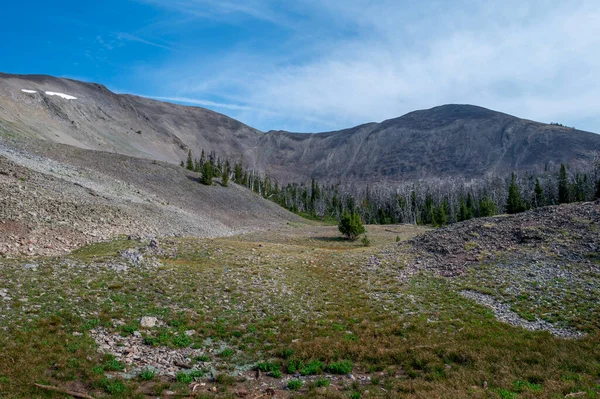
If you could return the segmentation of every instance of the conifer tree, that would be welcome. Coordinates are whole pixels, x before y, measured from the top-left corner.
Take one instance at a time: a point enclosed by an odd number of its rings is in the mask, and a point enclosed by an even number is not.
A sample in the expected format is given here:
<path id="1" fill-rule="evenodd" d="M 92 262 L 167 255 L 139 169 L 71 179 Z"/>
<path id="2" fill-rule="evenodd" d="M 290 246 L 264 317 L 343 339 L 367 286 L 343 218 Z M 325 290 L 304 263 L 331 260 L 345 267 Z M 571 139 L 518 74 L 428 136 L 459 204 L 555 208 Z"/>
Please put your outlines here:
<path id="1" fill-rule="evenodd" d="M 447 224 L 448 220 L 447 207 L 447 201 L 444 202 L 446 203 L 443 203 L 435 207 L 434 207 L 432 215 L 432 224 L 437 227 L 439 227 Z"/>
<path id="2" fill-rule="evenodd" d="M 536 181 L 534 191 L 535 204 L 537 207 L 544 206 L 545 204 L 544 191 L 539 180 L 539 178 L 536 178 Z"/>
<path id="3" fill-rule="evenodd" d="M 201 154 L 200 160 L 201 168 L 203 168 L 205 163 L 206 163 L 206 157 L 204 149 L 202 149 Z"/>
<path id="4" fill-rule="evenodd" d="M 224 165 L 223 169 L 222 178 L 222 184 L 224 187 L 228 187 L 229 177 L 231 170 L 229 169 L 231 169 L 229 161 L 227 160 Z"/>
<path id="5" fill-rule="evenodd" d="M 559 204 L 565 203 L 569 203 L 569 189 L 568 178 L 565 165 L 561 164 L 558 181 L 558 200 Z"/>
<path id="6" fill-rule="evenodd" d="M 461 197 L 459 201 L 459 205 L 458 222 L 467 220 L 467 209 L 465 200 Z"/>
<path id="7" fill-rule="evenodd" d="M 212 185 L 213 171 L 213 167 L 211 163 L 209 162 L 205 162 L 202 168 L 201 178 L 200 180 L 202 184 L 208 185 Z"/>
<path id="8" fill-rule="evenodd" d="M 194 165 L 192 157 L 192 152 L 190 148 L 188 151 L 186 166 L 187 171 L 188 170 L 192 170 L 194 169 Z"/>
<path id="9" fill-rule="evenodd" d="M 466 206 L 467 208 L 467 219 L 471 219 L 473 217 L 474 213 L 474 205 L 472 197 L 470 191 L 467 196 Z"/>
<path id="10" fill-rule="evenodd" d="M 506 207 L 507 209 L 507 213 L 512 214 L 522 212 L 526 209 L 525 208 L 516 180 L 514 173 L 512 173 L 511 179 L 511 183 L 509 184 L 508 193 L 507 203 Z"/>
<path id="11" fill-rule="evenodd" d="M 480 200 L 479 207 L 479 217 L 485 217 L 492 216 L 496 214 L 496 207 L 492 199 L 489 195 L 486 195 L 485 197 Z"/>
<path id="12" fill-rule="evenodd" d="M 356 212 L 352 212 L 344 211 L 340 219 L 338 226 L 339 231 L 344 235 L 350 240 L 354 241 L 359 235 L 364 233 L 365 231 L 360 215 Z"/>
<path id="13" fill-rule="evenodd" d="M 241 184 L 243 183 L 243 173 L 244 175 L 243 166 L 241 162 L 241 161 L 235 163 L 234 168 L 234 179 L 236 183 Z"/>

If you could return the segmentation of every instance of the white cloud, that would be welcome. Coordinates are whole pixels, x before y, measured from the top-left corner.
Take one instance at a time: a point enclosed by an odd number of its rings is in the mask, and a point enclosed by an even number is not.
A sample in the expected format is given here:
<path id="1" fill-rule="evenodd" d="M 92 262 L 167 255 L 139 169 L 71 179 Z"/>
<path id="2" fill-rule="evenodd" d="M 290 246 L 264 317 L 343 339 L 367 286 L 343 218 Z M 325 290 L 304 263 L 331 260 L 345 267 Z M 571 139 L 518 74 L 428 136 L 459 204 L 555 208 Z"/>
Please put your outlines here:
<path id="1" fill-rule="evenodd" d="M 173 97 L 165 96 L 167 97 L 159 96 L 146 95 L 143 97 L 146 97 L 162 101 L 190 104 L 195 105 L 207 107 L 217 108 L 221 108 L 239 111 L 258 111 L 263 112 L 263 110 L 253 107 L 229 103 L 222 103 L 206 100 L 183 97 Z"/>
<path id="2" fill-rule="evenodd" d="M 129 33 L 121 32 L 116 34 L 117 40 L 125 40 L 144 44 L 155 47 L 161 48 L 167 50 L 173 50 L 174 48 L 172 45 L 166 44 L 157 43 Z"/>
<path id="3" fill-rule="evenodd" d="M 341 128 L 365 122 L 396 117 L 413 110 L 448 103 L 472 103 L 534 120 L 564 122 L 600 132 L 597 110 L 600 102 L 600 4 L 596 1 L 531 1 L 526 4 L 514 0 L 481 2 L 469 1 L 420 3 L 418 7 L 404 2 L 383 0 L 377 2 L 354 0 L 321 2 L 306 0 L 296 3 L 294 11 L 310 16 L 290 26 L 291 39 L 282 45 L 281 54 L 256 54 L 239 47 L 220 55 L 218 60 L 196 59 L 190 56 L 175 60 L 150 74 L 180 96 L 191 98 L 216 96 L 234 104 L 244 104 L 232 114 L 250 125 L 265 128 L 286 128 L 295 130 Z M 176 2 L 189 10 L 200 4 L 199 9 L 222 15 L 232 11 L 263 20 L 292 19 L 269 1 L 253 1 L 237 7 L 234 3 L 200 0 Z M 249 107 L 270 112 L 251 113 Z"/>

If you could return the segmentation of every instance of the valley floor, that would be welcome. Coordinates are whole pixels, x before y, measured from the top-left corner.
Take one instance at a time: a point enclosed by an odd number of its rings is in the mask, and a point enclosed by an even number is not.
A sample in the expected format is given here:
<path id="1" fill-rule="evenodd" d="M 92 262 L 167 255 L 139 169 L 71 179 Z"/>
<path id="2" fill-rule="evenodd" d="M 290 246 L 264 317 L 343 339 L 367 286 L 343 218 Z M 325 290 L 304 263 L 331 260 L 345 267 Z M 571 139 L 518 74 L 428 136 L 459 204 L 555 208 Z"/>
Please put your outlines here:
<path id="1" fill-rule="evenodd" d="M 0 259 L 0 398 L 70 397 L 33 384 L 55 387 L 81 397 L 178 397 L 261 398 L 276 397 L 367 398 L 593 398 L 600 397 L 600 266 L 598 230 L 599 204 L 559 206 L 550 219 L 521 216 L 489 218 L 433 231 L 417 226 L 367 226 L 371 246 L 341 240 L 335 226 L 290 221 L 284 227 L 223 238 L 120 238 L 88 245 L 63 256 Z M 562 216 L 563 231 L 547 227 Z M 526 227 L 529 239 L 513 240 Z"/>

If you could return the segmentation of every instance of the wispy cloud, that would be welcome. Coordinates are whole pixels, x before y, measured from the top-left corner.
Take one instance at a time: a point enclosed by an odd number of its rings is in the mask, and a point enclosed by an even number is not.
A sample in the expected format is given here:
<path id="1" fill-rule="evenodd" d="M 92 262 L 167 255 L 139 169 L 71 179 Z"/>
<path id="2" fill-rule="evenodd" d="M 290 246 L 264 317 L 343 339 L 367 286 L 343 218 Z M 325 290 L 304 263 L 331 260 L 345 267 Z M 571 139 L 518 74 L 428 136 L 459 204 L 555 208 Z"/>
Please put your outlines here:
<path id="1" fill-rule="evenodd" d="M 236 3 L 207 0 L 186 1 L 144 0 L 165 7 L 179 7 L 180 12 L 217 14 L 222 18 L 234 13 L 261 20 L 294 20 L 289 38 L 265 38 L 265 51 L 256 53 L 256 48 L 246 49 L 243 44 L 223 51 L 216 60 L 189 56 L 178 57 L 146 74 L 158 87 L 189 99 L 215 96 L 271 112 L 253 114 L 246 109 L 230 108 L 234 116 L 259 127 L 315 130 L 346 127 L 358 123 L 395 117 L 418 108 L 425 108 L 445 103 L 473 103 L 534 120 L 562 122 L 600 132 L 600 117 L 597 110 L 600 99 L 600 12 L 598 1 L 576 0 L 569 3 L 534 0 L 525 3 L 514 0 L 482 2 L 471 0 L 452 2 L 409 2 L 386 0 L 375 2 L 364 0 L 328 1 L 302 0 L 284 8 L 269 0 Z M 268 46 L 277 47 L 278 52 L 266 51 Z"/>
<path id="2" fill-rule="evenodd" d="M 188 104 L 214 108 L 221 108 L 239 111 L 250 111 L 269 112 L 255 107 L 237 104 L 217 102 L 213 101 L 193 98 L 183 97 L 179 97 L 144 95 L 140 95 L 140 96 L 158 100 L 172 102 Z"/>
<path id="3" fill-rule="evenodd" d="M 241 15 L 270 22 L 276 24 L 284 24 L 290 22 L 287 14 L 282 12 L 277 12 L 276 1 L 256 0 L 234 1 L 224 0 L 137 0 L 140 2 L 160 7 L 177 11 L 200 18 L 218 19 L 226 22 L 229 18 Z"/>
<path id="4" fill-rule="evenodd" d="M 136 42 L 172 51 L 172 50 L 176 49 L 172 45 L 168 44 L 163 44 L 148 40 L 138 36 L 128 33 L 124 32 L 120 32 L 115 35 L 118 40 L 124 40 L 129 41 Z"/>

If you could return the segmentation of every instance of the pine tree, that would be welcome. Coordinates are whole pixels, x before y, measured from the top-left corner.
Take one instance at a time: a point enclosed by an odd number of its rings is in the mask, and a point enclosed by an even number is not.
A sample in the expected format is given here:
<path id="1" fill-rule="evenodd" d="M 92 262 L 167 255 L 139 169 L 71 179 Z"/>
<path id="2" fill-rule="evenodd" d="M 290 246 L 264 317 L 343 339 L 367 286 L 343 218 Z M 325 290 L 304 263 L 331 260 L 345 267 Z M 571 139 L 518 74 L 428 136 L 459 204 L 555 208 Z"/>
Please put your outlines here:
<path id="1" fill-rule="evenodd" d="M 242 163 L 241 162 L 236 162 L 234 166 L 234 179 L 236 183 L 241 184 L 242 184 L 243 178 L 243 174 L 244 172 Z"/>
<path id="2" fill-rule="evenodd" d="M 470 194 L 469 192 L 466 202 L 463 197 L 460 198 L 459 203 L 458 221 L 463 221 L 471 219 L 473 215 L 473 206 L 472 199 Z"/>
<path id="3" fill-rule="evenodd" d="M 212 185 L 213 171 L 213 167 L 211 163 L 209 162 L 205 162 L 202 168 L 201 178 L 200 180 L 202 184 L 208 185 Z"/>
<path id="4" fill-rule="evenodd" d="M 565 203 L 569 203 L 569 187 L 568 178 L 565 165 L 561 164 L 558 181 L 558 200 L 559 204 Z"/>
<path id="5" fill-rule="evenodd" d="M 223 169 L 222 178 L 222 185 L 227 188 L 229 180 L 229 176 L 231 172 L 230 168 L 231 169 L 229 161 L 227 160 L 224 165 Z"/>
<path id="6" fill-rule="evenodd" d="M 514 173 L 512 173 L 511 179 L 511 183 L 509 184 L 508 193 L 507 203 L 506 207 L 507 209 L 507 213 L 512 214 L 522 212 L 526 209 L 525 208 L 516 180 Z"/>
<path id="7" fill-rule="evenodd" d="M 344 211 L 340 219 L 338 226 L 339 231 L 348 239 L 354 241 L 359 235 L 364 233 L 365 231 L 360 215 L 356 212 L 349 213 L 348 211 Z"/>
<path id="8" fill-rule="evenodd" d="M 467 210 L 467 220 L 472 218 L 474 214 L 475 207 L 474 206 L 473 200 L 470 192 L 469 194 L 468 192 L 466 204 Z"/>
<path id="9" fill-rule="evenodd" d="M 496 214 L 496 207 L 492 199 L 489 195 L 486 195 L 485 197 L 480 200 L 479 207 L 479 217 L 485 217 L 492 216 Z"/>
<path id="10" fill-rule="evenodd" d="M 545 204 L 544 191 L 539 180 L 539 178 L 536 178 L 535 186 L 534 191 L 535 203 L 536 207 L 544 206 Z"/>
<path id="11" fill-rule="evenodd" d="M 206 163 L 206 157 L 204 149 L 203 148 L 201 152 L 200 163 L 202 168 L 203 168 L 205 163 Z"/>
<path id="12" fill-rule="evenodd" d="M 445 202 L 435 207 L 434 208 L 432 214 L 432 223 L 435 227 L 439 227 L 447 224 L 448 220 L 447 208 L 449 208 L 447 201 L 445 201 Z"/>
<path id="13" fill-rule="evenodd" d="M 188 170 L 192 170 L 194 169 L 194 165 L 192 157 L 192 153 L 191 148 L 188 152 L 186 166 L 187 171 Z"/>

